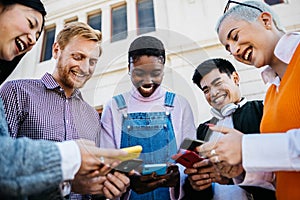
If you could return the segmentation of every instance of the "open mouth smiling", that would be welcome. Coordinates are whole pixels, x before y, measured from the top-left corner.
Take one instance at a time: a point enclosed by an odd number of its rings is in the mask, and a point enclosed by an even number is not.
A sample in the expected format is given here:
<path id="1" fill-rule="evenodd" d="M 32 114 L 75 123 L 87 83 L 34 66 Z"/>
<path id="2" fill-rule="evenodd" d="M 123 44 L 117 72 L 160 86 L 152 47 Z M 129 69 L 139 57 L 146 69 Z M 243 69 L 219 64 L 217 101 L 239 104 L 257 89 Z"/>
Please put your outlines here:
<path id="1" fill-rule="evenodd" d="M 142 85 L 140 88 L 145 91 L 148 92 L 149 92 L 153 89 L 154 85 L 152 84 L 148 84 L 146 85 Z"/>
<path id="2" fill-rule="evenodd" d="M 212 103 L 217 104 L 219 104 L 223 102 L 226 97 L 225 93 L 224 95 L 220 95 L 212 99 Z"/>
<path id="3" fill-rule="evenodd" d="M 251 62 L 253 50 L 253 47 L 251 46 L 247 48 L 243 53 L 242 58 L 247 61 Z"/>
<path id="4" fill-rule="evenodd" d="M 20 52 L 24 51 L 27 47 L 26 43 L 21 40 L 18 38 L 16 38 L 15 41 L 17 47 L 19 51 Z"/>
<path id="5" fill-rule="evenodd" d="M 85 74 L 82 74 L 76 71 L 72 70 L 71 69 L 71 73 L 72 73 L 77 77 L 82 78 L 88 75 Z"/>

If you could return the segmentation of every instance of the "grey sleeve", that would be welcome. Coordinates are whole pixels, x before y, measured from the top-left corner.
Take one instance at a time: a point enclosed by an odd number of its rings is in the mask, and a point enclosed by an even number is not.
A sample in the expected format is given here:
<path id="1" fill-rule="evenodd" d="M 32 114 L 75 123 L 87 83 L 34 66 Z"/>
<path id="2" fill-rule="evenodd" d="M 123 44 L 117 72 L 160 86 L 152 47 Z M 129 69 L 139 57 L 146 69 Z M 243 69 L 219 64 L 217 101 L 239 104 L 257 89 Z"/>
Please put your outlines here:
<path id="1" fill-rule="evenodd" d="M 13 139 L 8 135 L 7 126 L 2 101 L 0 98 L 0 173 L 0 194 L 6 196 L 25 196 L 40 193 L 41 191 L 57 188 L 62 179 L 61 158 L 59 150 L 57 146 L 54 142 L 39 140 L 33 140 L 26 138 Z"/>

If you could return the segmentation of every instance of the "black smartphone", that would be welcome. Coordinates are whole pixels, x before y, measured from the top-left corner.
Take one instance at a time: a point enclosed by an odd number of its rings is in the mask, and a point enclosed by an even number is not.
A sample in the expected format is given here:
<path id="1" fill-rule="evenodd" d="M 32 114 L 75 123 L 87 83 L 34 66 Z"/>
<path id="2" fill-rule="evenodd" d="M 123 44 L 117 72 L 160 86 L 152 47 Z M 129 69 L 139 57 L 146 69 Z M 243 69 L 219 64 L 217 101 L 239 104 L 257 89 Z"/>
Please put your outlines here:
<path id="1" fill-rule="evenodd" d="M 185 138 L 181 144 L 180 149 L 190 150 L 191 151 L 195 151 L 196 147 L 197 147 L 205 143 L 205 141 L 193 139 L 187 138 Z"/>
<path id="2" fill-rule="evenodd" d="M 131 160 L 126 160 L 122 162 L 117 166 L 113 169 L 120 172 L 127 173 L 131 171 L 132 170 L 137 170 L 143 163 L 144 162 L 140 159 L 129 159 Z"/>

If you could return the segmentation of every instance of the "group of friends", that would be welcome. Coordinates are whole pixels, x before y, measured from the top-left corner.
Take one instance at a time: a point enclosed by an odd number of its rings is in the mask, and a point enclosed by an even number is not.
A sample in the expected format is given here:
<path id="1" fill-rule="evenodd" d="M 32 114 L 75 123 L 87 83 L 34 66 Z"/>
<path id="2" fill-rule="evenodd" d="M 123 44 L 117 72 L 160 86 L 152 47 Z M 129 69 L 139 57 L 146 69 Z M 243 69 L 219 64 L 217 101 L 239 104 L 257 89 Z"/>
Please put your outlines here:
<path id="1" fill-rule="evenodd" d="M 297 82 L 300 72 L 300 61 L 299 32 L 285 33 L 277 16 L 269 6 L 261 1 L 246 1 L 242 3 L 229 0 L 224 11 L 216 26 L 216 31 L 222 45 L 237 61 L 260 68 L 268 66 L 262 73 L 263 79 L 271 82 L 264 101 L 258 100 L 249 101 L 241 95 L 239 74 L 231 62 L 222 58 L 213 58 L 201 62 L 195 70 L 192 79 L 202 92 L 211 108 L 212 119 L 202 123 L 196 129 L 192 110 L 187 100 L 182 96 L 169 91 L 162 86 L 166 54 L 163 42 L 154 36 L 139 36 L 130 44 L 128 52 L 128 73 L 132 83 L 132 90 L 115 96 L 105 105 L 101 118 L 94 108 L 84 101 L 79 90 L 92 77 L 99 58 L 105 49 L 101 48 L 101 32 L 82 22 L 68 23 L 58 34 L 52 48 L 52 54 L 56 62 L 53 74 L 45 73 L 41 79 L 28 79 L 7 81 L 0 87 L 0 170 L 0 199 L 152 199 L 156 200 L 163 199 L 265 199 L 292 200 L 300 199 L 298 187 L 300 180 L 300 107 L 299 102 L 300 86 Z M 46 11 L 40 0 L 0 0 L 0 82 L 4 82 L 22 58 L 36 43 L 43 29 Z M 112 169 L 120 163 L 119 158 L 128 154 L 120 148 L 142 144 L 143 150 L 140 157 L 145 164 L 168 163 L 165 175 L 144 175 L 135 170 L 126 174 Z M 195 149 L 204 159 L 188 168 L 174 162 L 171 158 L 176 152 L 185 138 L 205 140 L 205 143 Z"/>

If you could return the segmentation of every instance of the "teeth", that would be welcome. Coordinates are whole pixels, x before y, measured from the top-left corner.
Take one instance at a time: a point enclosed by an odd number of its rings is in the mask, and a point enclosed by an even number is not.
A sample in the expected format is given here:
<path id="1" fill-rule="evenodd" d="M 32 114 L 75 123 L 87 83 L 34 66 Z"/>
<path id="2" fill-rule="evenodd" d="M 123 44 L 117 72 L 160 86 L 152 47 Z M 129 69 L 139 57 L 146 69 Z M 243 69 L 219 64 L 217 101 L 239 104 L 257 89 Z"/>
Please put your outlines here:
<path id="1" fill-rule="evenodd" d="M 16 41 L 21 51 L 24 51 L 25 50 L 25 46 L 21 40 L 17 38 Z"/>
<path id="2" fill-rule="evenodd" d="M 73 74 L 79 77 L 84 77 L 84 75 L 77 72 L 73 71 Z"/>
<path id="3" fill-rule="evenodd" d="M 249 58 L 249 56 L 252 51 L 251 49 L 248 49 L 245 54 L 244 57 L 245 60 L 248 60 Z"/>
<path id="4" fill-rule="evenodd" d="M 148 92 L 151 91 L 152 87 L 149 88 L 141 87 L 143 90 Z"/>

